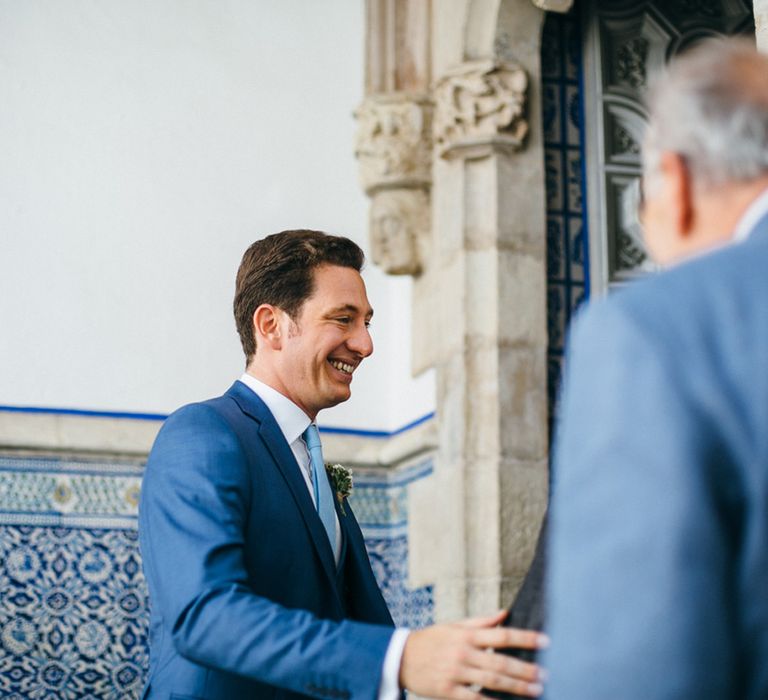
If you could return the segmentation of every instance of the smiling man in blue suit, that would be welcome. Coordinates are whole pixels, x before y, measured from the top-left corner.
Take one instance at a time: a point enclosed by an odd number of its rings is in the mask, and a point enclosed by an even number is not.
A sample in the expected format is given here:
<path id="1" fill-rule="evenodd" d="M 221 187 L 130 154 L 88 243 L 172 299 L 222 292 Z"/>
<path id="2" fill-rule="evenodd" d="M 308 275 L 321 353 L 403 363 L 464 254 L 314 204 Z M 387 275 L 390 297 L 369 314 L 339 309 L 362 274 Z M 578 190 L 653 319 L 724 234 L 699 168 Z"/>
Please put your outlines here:
<path id="1" fill-rule="evenodd" d="M 543 639 L 537 633 L 495 627 L 503 615 L 415 631 L 395 628 L 372 572 L 358 524 L 348 503 L 342 504 L 325 470 L 315 419 L 319 411 L 349 399 L 354 372 L 373 349 L 368 327 L 373 314 L 361 275 L 363 252 L 349 239 L 301 229 L 275 234 L 253 244 L 245 253 L 237 275 L 234 313 L 247 361 L 246 371 L 222 397 L 184 407 L 169 417 L 158 436 L 147 463 L 140 506 L 140 543 L 150 596 L 150 668 L 144 698 L 219 700 L 278 700 L 303 697 L 360 700 L 397 698 L 404 687 L 424 695 L 474 700 L 479 686 L 536 696 L 541 690 L 538 667 L 485 650 L 506 646 L 537 647 Z"/>
<path id="2" fill-rule="evenodd" d="M 768 698 L 768 60 L 743 41 L 708 41 L 674 61 L 651 93 L 649 125 L 643 155 L 646 201 L 642 213 L 648 250 L 667 269 L 591 305 L 577 322 L 570 340 L 555 457 L 548 619 L 552 643 L 547 659 L 550 675 L 549 700 L 753 700 Z"/>

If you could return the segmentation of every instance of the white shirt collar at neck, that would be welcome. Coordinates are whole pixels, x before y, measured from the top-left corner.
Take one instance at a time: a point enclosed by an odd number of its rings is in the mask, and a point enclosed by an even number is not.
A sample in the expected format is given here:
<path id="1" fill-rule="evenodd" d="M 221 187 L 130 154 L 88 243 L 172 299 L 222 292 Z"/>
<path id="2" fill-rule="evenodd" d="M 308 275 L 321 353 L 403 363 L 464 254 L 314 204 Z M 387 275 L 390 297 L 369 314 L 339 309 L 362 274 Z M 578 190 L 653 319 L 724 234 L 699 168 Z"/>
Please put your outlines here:
<path id="1" fill-rule="evenodd" d="M 289 446 L 303 434 L 311 422 L 310 418 L 292 401 L 276 390 L 246 372 L 240 377 L 240 381 L 250 388 L 266 405 L 275 419 Z"/>
<path id="2" fill-rule="evenodd" d="M 734 230 L 733 238 L 733 242 L 741 242 L 746 240 L 759 221 L 768 213 L 768 187 L 757 198 L 753 200 L 739 220 Z"/>

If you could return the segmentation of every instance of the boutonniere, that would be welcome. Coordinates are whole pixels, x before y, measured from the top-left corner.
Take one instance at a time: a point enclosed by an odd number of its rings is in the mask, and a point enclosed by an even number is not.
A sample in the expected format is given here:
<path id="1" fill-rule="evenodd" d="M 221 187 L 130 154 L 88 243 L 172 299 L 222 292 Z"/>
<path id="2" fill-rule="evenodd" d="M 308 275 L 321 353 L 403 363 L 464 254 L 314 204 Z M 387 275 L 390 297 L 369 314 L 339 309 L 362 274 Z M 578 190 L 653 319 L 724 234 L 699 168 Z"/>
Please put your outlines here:
<path id="1" fill-rule="evenodd" d="M 344 499 L 349 497 L 353 489 L 353 483 L 352 470 L 340 464 L 326 464 L 326 470 L 329 476 L 343 515 L 346 515 L 344 508 Z"/>

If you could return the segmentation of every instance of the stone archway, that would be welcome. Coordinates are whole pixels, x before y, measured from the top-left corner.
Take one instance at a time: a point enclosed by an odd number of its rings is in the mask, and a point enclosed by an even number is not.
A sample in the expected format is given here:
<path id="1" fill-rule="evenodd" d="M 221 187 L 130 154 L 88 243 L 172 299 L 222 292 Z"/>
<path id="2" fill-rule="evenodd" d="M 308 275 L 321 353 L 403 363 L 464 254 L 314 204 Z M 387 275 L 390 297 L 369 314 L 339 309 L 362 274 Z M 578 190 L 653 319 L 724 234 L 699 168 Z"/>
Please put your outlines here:
<path id="1" fill-rule="evenodd" d="M 449 0 L 433 8 L 428 1 L 403 3 L 396 0 L 368 0 L 368 95 L 361 109 L 361 137 L 357 143 L 364 185 L 372 198 L 372 239 L 375 258 L 388 272 L 414 274 L 414 370 L 436 368 L 439 447 L 433 476 L 412 486 L 409 530 L 412 585 L 435 585 L 435 618 L 442 620 L 491 611 L 511 601 L 529 565 L 547 498 L 548 450 L 546 372 L 545 205 L 539 87 L 540 37 L 544 12 L 529 0 Z"/>

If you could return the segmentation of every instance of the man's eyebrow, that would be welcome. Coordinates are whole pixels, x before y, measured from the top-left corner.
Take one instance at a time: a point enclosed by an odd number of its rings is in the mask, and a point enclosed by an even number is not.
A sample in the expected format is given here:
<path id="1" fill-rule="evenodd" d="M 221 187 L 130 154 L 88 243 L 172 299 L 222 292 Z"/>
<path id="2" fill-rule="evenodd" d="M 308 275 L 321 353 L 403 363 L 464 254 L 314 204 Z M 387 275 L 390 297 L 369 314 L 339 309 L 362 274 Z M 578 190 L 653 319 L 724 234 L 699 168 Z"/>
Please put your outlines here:
<path id="1" fill-rule="evenodd" d="M 353 304 L 344 304 L 337 307 L 335 307 L 329 310 L 326 315 L 331 315 L 342 312 L 360 314 L 360 309 Z M 373 309 L 369 307 L 365 315 L 371 319 L 374 313 Z"/>

